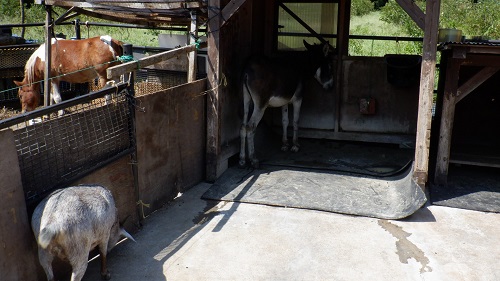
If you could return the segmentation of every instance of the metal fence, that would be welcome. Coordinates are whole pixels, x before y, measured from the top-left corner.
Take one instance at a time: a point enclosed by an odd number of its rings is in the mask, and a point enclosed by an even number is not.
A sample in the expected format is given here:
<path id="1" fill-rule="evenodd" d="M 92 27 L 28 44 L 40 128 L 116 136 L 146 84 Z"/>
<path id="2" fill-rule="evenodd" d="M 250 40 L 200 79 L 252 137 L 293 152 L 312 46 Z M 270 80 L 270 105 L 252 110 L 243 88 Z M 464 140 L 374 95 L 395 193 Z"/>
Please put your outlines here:
<path id="1" fill-rule="evenodd" d="M 133 95 L 129 93 L 126 82 L 113 87 L 74 98 L 64 102 L 27 113 L 0 122 L 0 129 L 10 127 L 14 132 L 25 196 L 28 203 L 46 195 L 49 191 L 63 186 L 117 159 L 134 151 L 133 107 L 134 101 Z M 59 116 L 61 109 L 65 113 Z M 108 100 L 104 95 L 111 95 Z"/>

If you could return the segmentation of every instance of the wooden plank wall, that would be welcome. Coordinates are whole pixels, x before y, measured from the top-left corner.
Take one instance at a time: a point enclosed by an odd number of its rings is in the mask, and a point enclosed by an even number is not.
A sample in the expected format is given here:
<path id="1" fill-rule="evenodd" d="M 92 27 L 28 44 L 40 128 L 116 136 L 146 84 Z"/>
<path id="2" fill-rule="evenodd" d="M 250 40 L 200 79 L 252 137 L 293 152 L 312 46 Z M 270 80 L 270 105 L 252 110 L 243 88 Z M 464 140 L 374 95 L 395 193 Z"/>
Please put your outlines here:
<path id="1" fill-rule="evenodd" d="M 205 179 L 205 143 L 206 125 L 205 112 L 206 98 L 203 92 L 206 88 L 206 78 L 194 82 L 137 98 L 137 105 L 145 111 L 136 111 L 136 123 L 139 194 L 139 199 L 150 207 L 143 207 L 146 215 L 159 208 L 190 187 Z"/>

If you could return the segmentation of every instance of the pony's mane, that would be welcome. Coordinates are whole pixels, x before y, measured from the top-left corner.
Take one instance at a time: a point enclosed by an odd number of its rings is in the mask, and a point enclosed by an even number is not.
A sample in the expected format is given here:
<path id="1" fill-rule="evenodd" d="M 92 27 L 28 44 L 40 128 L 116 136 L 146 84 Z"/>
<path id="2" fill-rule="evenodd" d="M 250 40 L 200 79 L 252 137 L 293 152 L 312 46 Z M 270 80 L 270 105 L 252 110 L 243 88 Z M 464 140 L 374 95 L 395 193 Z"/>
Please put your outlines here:
<path id="1" fill-rule="evenodd" d="M 29 85 L 34 83 L 35 82 L 34 80 L 35 64 L 37 56 L 38 58 L 37 50 L 32 54 L 26 63 L 25 68 L 25 79 L 27 84 Z M 44 45 L 42 45 L 38 48 L 40 48 Z"/>

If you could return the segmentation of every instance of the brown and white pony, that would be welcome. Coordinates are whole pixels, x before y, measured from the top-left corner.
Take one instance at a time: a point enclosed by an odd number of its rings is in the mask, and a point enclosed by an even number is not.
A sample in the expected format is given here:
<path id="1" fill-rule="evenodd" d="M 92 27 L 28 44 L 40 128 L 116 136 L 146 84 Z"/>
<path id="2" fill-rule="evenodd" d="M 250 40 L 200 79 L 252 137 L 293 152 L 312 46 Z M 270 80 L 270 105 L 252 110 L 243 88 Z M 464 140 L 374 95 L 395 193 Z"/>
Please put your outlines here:
<path id="1" fill-rule="evenodd" d="M 304 40 L 306 51 L 282 58 L 276 59 L 271 59 L 263 56 L 251 57 L 244 68 L 243 73 L 243 89 L 244 111 L 243 122 L 240 131 L 241 144 L 239 158 L 240 168 L 246 165 L 246 141 L 248 145 L 248 157 L 252 166 L 258 169 L 259 163 L 255 156 L 254 143 L 255 131 L 267 107 L 281 107 L 283 132 L 282 143 L 282 150 L 286 152 L 289 148 L 293 153 L 299 151 L 298 135 L 298 125 L 300 109 L 302 101 L 302 91 L 304 80 L 313 77 L 326 89 L 333 87 L 332 58 L 329 54 L 330 47 L 328 43 L 310 45 Z M 287 137 L 288 119 L 288 106 L 291 102 L 293 106 L 293 143 L 290 149 Z M 249 108 L 253 101 L 253 112 L 249 120 L 248 118 Z"/>
<path id="2" fill-rule="evenodd" d="M 71 83 L 82 83 L 87 82 L 99 77 L 99 86 L 104 86 L 108 80 L 106 77 L 106 69 L 120 63 L 117 58 L 122 55 L 122 43 L 106 35 L 103 36 L 80 40 L 65 40 L 52 38 L 51 43 L 51 65 L 50 82 L 52 87 L 51 102 L 59 103 L 61 99 L 59 88 L 59 81 L 65 81 Z M 34 110 L 39 105 L 40 99 L 40 94 L 41 82 L 44 78 L 45 62 L 45 44 L 42 44 L 30 57 L 25 66 L 25 75 L 22 81 L 14 81 L 19 88 L 19 96 L 23 112 Z"/>

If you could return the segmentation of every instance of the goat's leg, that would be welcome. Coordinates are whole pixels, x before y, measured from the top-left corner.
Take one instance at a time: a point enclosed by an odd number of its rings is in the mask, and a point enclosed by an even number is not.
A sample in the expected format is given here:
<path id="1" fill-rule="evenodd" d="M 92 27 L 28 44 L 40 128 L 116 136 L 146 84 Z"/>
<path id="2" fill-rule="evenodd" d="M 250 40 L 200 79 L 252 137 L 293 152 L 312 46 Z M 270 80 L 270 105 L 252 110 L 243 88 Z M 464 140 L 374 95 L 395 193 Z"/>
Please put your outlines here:
<path id="1" fill-rule="evenodd" d="M 38 247 L 38 251 L 39 261 L 46 274 L 47 278 L 48 281 L 52 281 L 54 280 L 54 276 L 52 268 L 53 255 L 51 254 L 46 250 L 41 247 Z"/>
<path id="2" fill-rule="evenodd" d="M 300 148 L 300 146 L 298 142 L 298 128 L 300 113 L 300 111 L 302 100 L 301 98 L 296 100 L 293 103 L 294 112 L 293 117 L 293 144 L 291 150 L 293 152 L 298 152 Z"/>
<path id="3" fill-rule="evenodd" d="M 248 117 L 249 109 L 251 101 L 251 97 L 246 85 L 244 83 L 243 88 L 243 96 L 244 106 L 243 121 L 240 130 L 240 144 L 239 165 L 240 167 L 244 167 L 246 162 L 245 156 L 246 152 L 246 145 L 247 131 Z"/>
<path id="4" fill-rule="evenodd" d="M 72 269 L 71 281 L 80 281 L 83 277 L 87 268 L 88 264 L 88 252 L 83 251 L 82 254 L 70 257 L 69 259 Z"/>
<path id="5" fill-rule="evenodd" d="M 252 167 L 257 168 L 259 168 L 259 162 L 257 158 L 255 157 L 254 140 L 255 132 L 258 125 L 264 114 L 266 107 L 262 108 L 261 108 L 256 104 L 254 104 L 254 110 L 246 128 L 247 133 L 248 151 L 248 156 L 251 162 Z"/>
<path id="6" fill-rule="evenodd" d="M 111 279 L 111 275 L 108 270 L 107 267 L 107 254 L 108 242 L 107 244 L 108 239 L 105 240 L 107 241 L 99 244 L 99 249 L 101 260 L 101 270 L 100 275 L 101 273 L 101 279 L 105 280 L 109 280 Z"/>
<path id="7" fill-rule="evenodd" d="M 287 133 L 287 131 L 289 123 L 288 108 L 288 104 L 287 104 L 283 106 L 282 107 L 282 127 L 283 131 L 282 140 L 282 145 L 281 150 L 283 151 L 287 151 L 289 148 Z"/>

